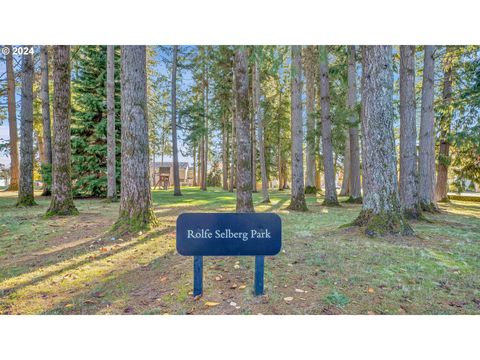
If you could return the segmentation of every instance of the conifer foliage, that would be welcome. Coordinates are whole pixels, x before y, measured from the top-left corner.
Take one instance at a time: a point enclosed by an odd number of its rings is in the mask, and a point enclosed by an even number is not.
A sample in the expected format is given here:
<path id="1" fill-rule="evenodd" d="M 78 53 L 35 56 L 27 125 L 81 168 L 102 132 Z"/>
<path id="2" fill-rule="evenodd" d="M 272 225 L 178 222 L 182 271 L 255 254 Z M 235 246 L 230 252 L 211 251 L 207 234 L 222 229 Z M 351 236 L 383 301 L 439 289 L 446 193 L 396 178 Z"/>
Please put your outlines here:
<path id="1" fill-rule="evenodd" d="M 74 181 L 74 196 L 86 196 L 105 197 L 107 193 L 107 107 L 106 102 L 107 50 L 106 46 L 82 46 L 73 51 L 72 106 L 72 177 Z M 116 165 L 117 189 L 119 189 L 120 181 L 120 136 L 121 132 L 120 113 L 120 64 L 119 49 L 115 51 L 115 125 L 117 142 L 116 151 Z"/>

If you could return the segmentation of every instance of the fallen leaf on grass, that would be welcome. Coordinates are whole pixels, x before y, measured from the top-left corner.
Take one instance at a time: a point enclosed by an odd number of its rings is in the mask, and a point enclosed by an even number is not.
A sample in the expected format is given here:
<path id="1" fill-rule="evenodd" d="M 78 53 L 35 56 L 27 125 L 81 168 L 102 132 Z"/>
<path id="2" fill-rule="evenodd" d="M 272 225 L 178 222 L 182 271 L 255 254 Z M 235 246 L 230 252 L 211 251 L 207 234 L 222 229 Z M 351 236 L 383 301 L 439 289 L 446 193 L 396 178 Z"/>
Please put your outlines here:
<path id="1" fill-rule="evenodd" d="M 293 301 L 293 297 L 286 297 L 285 296 L 284 301 L 288 303 L 292 301 Z"/>
<path id="2" fill-rule="evenodd" d="M 295 292 L 300 293 L 304 293 L 305 291 L 301 289 L 295 289 Z"/>
<path id="3" fill-rule="evenodd" d="M 160 282 L 162 282 L 162 283 L 167 281 L 168 279 L 169 278 L 165 276 L 160 278 Z"/>
<path id="4" fill-rule="evenodd" d="M 213 307 L 219 305 L 219 303 L 217 302 L 213 302 L 207 301 L 206 303 L 205 301 L 205 306 L 209 307 Z"/>
<path id="5" fill-rule="evenodd" d="M 233 283 L 230 287 L 230 289 L 234 289 L 238 287 L 236 283 Z"/>
<path id="6" fill-rule="evenodd" d="M 108 252 L 108 249 L 104 247 L 103 247 L 98 250 L 101 252 Z"/>
<path id="7" fill-rule="evenodd" d="M 215 277 L 216 282 L 217 281 L 221 281 L 223 277 L 221 276 L 223 275 L 219 275 Z"/>
<path id="8" fill-rule="evenodd" d="M 376 291 L 372 288 L 368 288 L 367 292 L 368 290 L 368 293 L 373 293 Z"/>
<path id="9" fill-rule="evenodd" d="M 241 285 L 237 288 L 241 290 L 246 288 L 246 285 Z"/>
<path id="10" fill-rule="evenodd" d="M 66 308 L 70 308 L 74 306 L 73 304 L 69 303 L 70 304 L 66 304 L 65 307 Z"/>

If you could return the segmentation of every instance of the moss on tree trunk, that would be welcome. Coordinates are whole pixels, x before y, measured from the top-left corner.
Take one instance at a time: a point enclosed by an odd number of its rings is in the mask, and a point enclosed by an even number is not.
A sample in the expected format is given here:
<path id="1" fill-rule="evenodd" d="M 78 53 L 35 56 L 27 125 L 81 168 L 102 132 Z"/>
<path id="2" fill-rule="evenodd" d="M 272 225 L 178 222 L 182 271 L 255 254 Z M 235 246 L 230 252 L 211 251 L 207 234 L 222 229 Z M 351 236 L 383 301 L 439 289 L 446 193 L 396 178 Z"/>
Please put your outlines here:
<path id="1" fill-rule="evenodd" d="M 414 234 L 413 230 L 405 220 L 402 214 L 397 211 L 393 211 L 376 213 L 371 210 L 362 210 L 356 219 L 353 224 L 365 228 L 365 232 L 367 236 L 380 236 L 390 234 L 399 234 L 408 236 Z"/>
<path id="2" fill-rule="evenodd" d="M 53 125 L 52 178 L 52 194 L 50 206 L 46 214 L 48 216 L 59 215 L 63 216 L 79 214 L 73 202 L 71 178 L 71 149 L 70 116 L 70 51 L 69 46 L 54 46 L 53 51 L 54 64 L 53 75 L 54 80 L 53 107 L 55 115 Z"/>
<path id="3" fill-rule="evenodd" d="M 362 111 L 362 131 L 363 135 L 362 150 L 365 195 L 362 210 L 353 224 L 359 226 L 365 227 L 365 233 L 369 236 L 381 236 L 387 234 L 413 235 L 413 231 L 405 219 L 400 203 L 398 188 L 395 143 L 393 127 L 393 82 L 391 46 L 363 46 Z"/>
<path id="4" fill-rule="evenodd" d="M 364 199 L 360 196 L 361 197 L 354 197 L 352 194 L 345 202 L 345 203 L 358 204 L 362 204 L 363 200 Z"/>
<path id="5" fill-rule="evenodd" d="M 121 59 L 122 63 L 121 70 L 121 119 L 122 129 L 121 154 L 122 158 L 121 165 L 121 196 L 119 218 L 113 227 L 113 231 L 124 232 L 132 232 L 158 225 L 151 204 L 151 196 L 149 166 L 149 148 L 147 115 L 146 58 L 146 46 L 121 46 Z"/>

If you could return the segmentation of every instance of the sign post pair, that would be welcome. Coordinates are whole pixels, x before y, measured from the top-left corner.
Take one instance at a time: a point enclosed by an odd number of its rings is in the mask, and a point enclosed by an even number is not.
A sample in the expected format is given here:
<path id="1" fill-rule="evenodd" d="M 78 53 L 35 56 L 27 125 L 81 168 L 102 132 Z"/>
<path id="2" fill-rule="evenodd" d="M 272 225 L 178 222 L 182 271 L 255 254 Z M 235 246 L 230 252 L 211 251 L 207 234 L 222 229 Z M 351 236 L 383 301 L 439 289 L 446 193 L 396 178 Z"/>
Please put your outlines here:
<path id="1" fill-rule="evenodd" d="M 203 256 L 255 256 L 255 268 L 254 295 L 260 295 L 264 294 L 264 257 L 278 254 L 281 248 L 281 219 L 277 214 L 269 213 L 184 213 L 177 218 L 176 237 L 177 252 L 185 256 L 194 256 L 194 286 L 193 297 L 203 294 Z"/>

